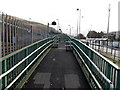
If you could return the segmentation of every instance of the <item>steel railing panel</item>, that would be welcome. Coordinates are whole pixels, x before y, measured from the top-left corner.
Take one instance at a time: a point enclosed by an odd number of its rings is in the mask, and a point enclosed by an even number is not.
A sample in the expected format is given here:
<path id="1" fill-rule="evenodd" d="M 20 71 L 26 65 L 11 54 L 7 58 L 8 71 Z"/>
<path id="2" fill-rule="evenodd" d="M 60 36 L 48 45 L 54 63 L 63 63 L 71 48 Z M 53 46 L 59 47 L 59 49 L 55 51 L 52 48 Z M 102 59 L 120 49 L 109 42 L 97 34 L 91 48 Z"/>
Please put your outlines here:
<path id="1" fill-rule="evenodd" d="M 73 52 L 76 48 L 77 52 L 78 56 L 79 54 L 79 57 L 80 55 L 83 61 L 91 71 L 94 76 L 99 84 L 100 84 L 103 89 L 106 88 L 112 89 L 115 88 L 120 88 L 120 84 L 119 86 L 120 80 L 120 69 L 117 65 L 110 61 L 100 54 L 85 44 L 80 41 L 79 41 L 76 39 L 72 38 L 68 36 L 65 37 L 68 37 L 68 41 L 71 42 L 72 42 L 72 46 L 70 46 L 74 48 Z"/>
<path id="2" fill-rule="evenodd" d="M 10 54 L 2 58 L 0 58 L 0 63 L 2 63 L 2 74 L 0 74 L 0 80 L 2 80 L 2 89 L 12 87 L 10 86 L 14 87 L 15 86 L 14 83 L 16 83 L 16 86 L 19 81 L 26 73 L 27 72 L 26 69 L 29 70 L 30 70 L 31 66 L 32 68 L 31 64 L 32 64 L 36 61 L 33 62 L 33 60 L 39 56 L 45 55 L 43 53 L 46 49 L 52 45 L 53 45 L 53 40 L 55 37 L 51 38 L 50 38 L 38 41 L 30 45 L 25 47 Z M 31 63 L 32 61 L 33 63 Z"/>

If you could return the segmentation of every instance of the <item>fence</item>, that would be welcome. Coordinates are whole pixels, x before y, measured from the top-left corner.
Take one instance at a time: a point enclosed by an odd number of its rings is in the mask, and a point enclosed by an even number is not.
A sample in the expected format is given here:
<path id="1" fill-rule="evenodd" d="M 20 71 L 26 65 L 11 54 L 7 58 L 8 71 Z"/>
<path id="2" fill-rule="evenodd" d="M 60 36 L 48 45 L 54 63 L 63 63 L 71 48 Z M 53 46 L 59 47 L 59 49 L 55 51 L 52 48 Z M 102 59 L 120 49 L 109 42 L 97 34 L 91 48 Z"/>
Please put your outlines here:
<path id="1" fill-rule="evenodd" d="M 40 40 L 43 39 L 47 38 L 46 34 L 48 33 L 47 28 L 47 26 L 39 23 L 33 22 L 32 22 L 16 17 L 5 14 L 1 13 L 3 14 L 0 14 L 0 44 L 1 44 L 0 48 L 2 52 L 0 52 L 2 54 L 0 54 L 1 56 L 0 57 L 3 57 L 11 53 L 28 45 L 32 43 Z"/>
<path id="2" fill-rule="evenodd" d="M 32 26 L 30 26 L 30 24 L 23 20 L 16 17 L 11 16 L 6 14 L 5 16 L 2 12 L 1 19 L 1 23 L 0 21 L 1 27 L 0 26 L 1 31 L 1 35 L 0 33 L 1 39 L 1 43 L 2 49 L 1 47 L 2 51 L 2 57 L 11 53 L 12 52 L 17 50 L 32 43 Z"/>
<path id="3" fill-rule="evenodd" d="M 69 42 L 71 42 L 73 48 L 73 52 L 75 53 L 76 58 L 77 58 L 80 65 L 83 70 L 83 73 L 84 71 L 86 77 L 92 88 L 104 89 L 105 88 L 112 89 L 110 88 L 115 89 L 116 89 L 120 88 L 120 84 L 119 86 L 120 80 L 120 68 L 116 65 L 110 61 L 108 60 L 97 52 L 85 44 L 80 41 L 79 41 L 75 39 L 69 38 Z"/>
<path id="4" fill-rule="evenodd" d="M 14 52 L 0 59 L 0 65 L 2 69 L 2 74 L 0 74 L 0 89 L 7 89 L 9 88 L 14 89 L 17 85 L 17 88 L 20 88 L 25 82 L 26 78 L 28 78 L 35 67 L 40 63 L 42 59 L 37 59 L 39 58 L 43 58 L 46 53 L 49 49 L 50 48 L 51 48 L 53 44 L 53 40 L 55 37 L 51 38 L 48 38 L 34 43 L 21 49 Z"/>
<path id="5" fill-rule="evenodd" d="M 99 42 L 96 42 L 90 41 L 89 46 L 101 53 L 102 52 L 103 52 L 111 56 L 112 58 L 112 59 L 116 60 L 120 60 L 120 42 L 118 42 L 108 41 L 108 45 L 107 42 L 107 41 L 100 40 L 96 40 Z"/>

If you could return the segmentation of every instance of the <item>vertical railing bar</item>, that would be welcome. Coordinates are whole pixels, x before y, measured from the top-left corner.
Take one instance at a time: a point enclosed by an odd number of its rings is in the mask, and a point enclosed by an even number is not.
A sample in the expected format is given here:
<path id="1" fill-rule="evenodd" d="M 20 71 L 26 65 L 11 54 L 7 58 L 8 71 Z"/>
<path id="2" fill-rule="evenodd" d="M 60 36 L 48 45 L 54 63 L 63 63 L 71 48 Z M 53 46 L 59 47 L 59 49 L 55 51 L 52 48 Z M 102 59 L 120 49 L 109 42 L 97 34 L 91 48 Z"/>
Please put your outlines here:
<path id="1" fill-rule="evenodd" d="M 11 16 L 9 16 L 9 19 L 8 24 L 9 24 L 8 28 L 9 32 L 8 30 L 9 34 L 8 32 L 9 36 L 8 38 L 9 40 L 9 53 L 13 52 L 11 50 L 11 31 L 12 33 L 11 26 Z"/>
<path id="2" fill-rule="evenodd" d="M 17 35 L 17 51 L 19 49 L 20 45 L 19 41 L 20 37 L 19 36 L 21 35 L 18 34 L 20 30 L 19 29 L 19 20 L 17 20 L 17 31 L 16 29 Z"/>
<path id="3" fill-rule="evenodd" d="M 116 89 L 120 88 L 120 70 L 118 70 L 117 77 L 117 84 Z"/>
<path id="4" fill-rule="evenodd" d="M 2 49 L 3 53 L 2 51 L 2 56 L 5 56 L 5 34 L 4 21 L 4 14 L 2 12 Z"/>
<path id="5" fill-rule="evenodd" d="M 14 52 L 14 24 L 13 25 L 14 20 L 12 16 L 12 46 L 13 48 L 12 48 Z"/>
<path id="6" fill-rule="evenodd" d="M 104 60 L 102 58 L 102 69 L 101 70 L 103 73 L 104 75 L 104 70 L 103 72 L 104 66 L 103 68 L 104 64 Z"/>
<path id="7" fill-rule="evenodd" d="M 16 30 L 17 26 L 16 28 L 16 23 L 17 21 L 15 17 L 14 19 L 14 25 L 13 23 L 14 27 L 14 31 L 15 29 L 14 34 L 14 39 L 13 43 L 14 47 L 14 51 L 18 50 L 17 49 L 17 45 L 16 38 L 17 40 L 16 32 L 17 34 Z"/>
<path id="8" fill-rule="evenodd" d="M 110 79 L 112 82 L 113 71 L 113 67 L 111 67 L 110 73 L 111 71 L 110 75 Z"/>
<path id="9" fill-rule="evenodd" d="M 4 70 L 6 73 L 7 69 L 7 60 L 5 60 L 4 63 Z M 6 88 L 7 84 L 7 76 L 5 76 L 5 82 L 4 80 L 5 84 L 4 82 Z"/>
<path id="10" fill-rule="evenodd" d="M 114 67 L 114 79 L 113 77 L 114 81 L 113 79 L 114 87 L 116 84 L 116 69 Z"/>
<path id="11" fill-rule="evenodd" d="M 117 79 L 118 75 L 117 77 L 118 70 L 116 69 L 115 81 L 115 89 L 117 85 Z"/>
<path id="12" fill-rule="evenodd" d="M 18 51 L 19 47 L 19 37 L 18 32 L 19 28 L 18 27 L 19 20 L 17 20 L 16 23 L 16 46 Z"/>
<path id="13" fill-rule="evenodd" d="M 6 13 L 6 51 L 7 49 L 6 54 L 7 56 L 8 52 L 8 15 Z"/>

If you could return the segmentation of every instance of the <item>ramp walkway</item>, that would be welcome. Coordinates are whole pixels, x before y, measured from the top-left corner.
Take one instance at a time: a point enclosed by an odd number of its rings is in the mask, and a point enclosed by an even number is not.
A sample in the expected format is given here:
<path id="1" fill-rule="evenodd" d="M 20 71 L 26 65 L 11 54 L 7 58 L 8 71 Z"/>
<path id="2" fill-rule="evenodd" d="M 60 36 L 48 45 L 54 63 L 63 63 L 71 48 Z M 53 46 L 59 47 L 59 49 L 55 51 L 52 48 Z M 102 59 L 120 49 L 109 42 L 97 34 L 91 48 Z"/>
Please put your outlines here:
<path id="1" fill-rule="evenodd" d="M 28 88 L 39 88 L 44 89 L 49 88 L 54 89 L 52 88 L 57 88 L 62 90 L 71 88 L 78 89 L 84 88 L 89 89 L 90 89 L 90 87 L 80 67 L 73 53 L 71 52 L 73 51 L 66 51 L 64 38 L 61 38 L 61 39 L 58 45 L 58 48 L 52 48 L 51 50 L 46 56 L 43 60 L 38 66 L 31 76 L 28 80 L 23 87 L 23 89 Z"/>

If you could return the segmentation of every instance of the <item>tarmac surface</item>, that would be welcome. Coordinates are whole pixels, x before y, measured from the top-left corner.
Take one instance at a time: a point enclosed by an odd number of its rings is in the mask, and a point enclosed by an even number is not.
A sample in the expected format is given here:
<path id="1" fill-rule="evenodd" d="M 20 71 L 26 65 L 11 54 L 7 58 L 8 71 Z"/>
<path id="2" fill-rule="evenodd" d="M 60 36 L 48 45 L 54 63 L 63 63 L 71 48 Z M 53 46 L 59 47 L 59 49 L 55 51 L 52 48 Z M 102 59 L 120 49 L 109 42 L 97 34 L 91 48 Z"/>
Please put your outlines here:
<path id="1" fill-rule="evenodd" d="M 39 90 L 49 89 L 51 90 L 55 88 L 55 89 L 66 90 L 71 88 L 76 90 L 87 89 L 87 90 L 91 88 L 90 87 L 82 71 L 82 70 L 79 65 L 75 57 L 71 51 L 66 51 L 64 39 L 62 39 L 59 43 L 58 48 L 52 48 L 51 50 L 46 56 L 43 60 L 38 66 L 31 76 L 30 77 L 28 81 L 23 87 L 23 89 L 35 88 L 39 88 Z"/>

